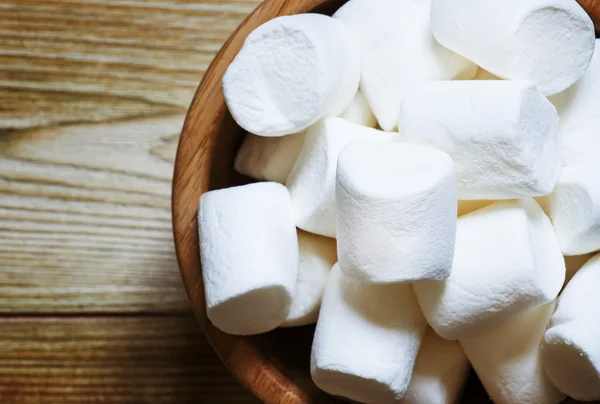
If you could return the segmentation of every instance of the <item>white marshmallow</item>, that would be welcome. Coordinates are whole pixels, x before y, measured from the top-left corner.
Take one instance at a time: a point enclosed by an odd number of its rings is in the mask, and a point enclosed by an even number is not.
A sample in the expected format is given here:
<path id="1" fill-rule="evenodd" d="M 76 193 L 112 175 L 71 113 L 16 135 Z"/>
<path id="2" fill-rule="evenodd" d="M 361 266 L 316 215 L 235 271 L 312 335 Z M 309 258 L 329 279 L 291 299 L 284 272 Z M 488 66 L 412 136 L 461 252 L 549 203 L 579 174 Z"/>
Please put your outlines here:
<path id="1" fill-rule="evenodd" d="M 570 166 L 592 161 L 600 161 L 600 156 L 598 152 L 600 148 L 600 56 L 600 39 L 596 39 L 596 48 L 591 62 L 587 70 L 579 81 L 563 92 L 554 96 L 550 99 L 556 107 L 560 118 L 560 130 L 563 146 L 563 155 L 562 162 L 564 166 Z"/>
<path id="2" fill-rule="evenodd" d="M 364 96 L 360 90 L 358 90 L 353 100 L 344 112 L 339 116 L 345 119 L 356 124 L 373 128 L 377 126 L 377 120 L 375 116 L 371 110 Z"/>
<path id="3" fill-rule="evenodd" d="M 424 82 L 436 80 L 444 80 L 461 77 L 469 79 L 475 76 L 478 68 L 475 64 L 443 47 L 433 37 L 430 27 L 430 0 L 417 1 L 407 0 L 350 0 L 332 16 L 343 22 L 353 38 L 361 57 L 361 88 L 381 127 L 385 130 L 392 130 L 396 127 L 398 115 L 403 96 L 409 88 Z"/>
<path id="4" fill-rule="evenodd" d="M 318 318 L 322 298 L 331 268 L 337 262 L 336 243 L 334 239 L 311 234 L 298 229 L 299 257 L 299 263 L 295 291 L 290 310 L 286 319 L 280 326 L 285 327 L 292 327 L 316 323 Z"/>
<path id="5" fill-rule="evenodd" d="M 556 305 L 554 301 L 543 305 L 535 307 L 508 319 L 476 336 L 465 338 L 459 341 L 478 376 L 493 402 L 499 404 L 558 404 L 566 397 L 554 386 L 545 373 L 540 352 L 540 345 L 549 319 Z"/>
<path id="6" fill-rule="evenodd" d="M 337 263 L 330 273 L 314 337 L 311 356 L 311 375 L 314 382 L 319 388 L 331 394 L 345 397 L 353 400 L 375 404 L 395 402 L 403 396 L 407 390 L 421 341 L 426 327 L 426 323 L 420 311 L 412 290 L 408 284 L 375 285 L 365 284 L 343 275 Z"/>
<path id="7" fill-rule="evenodd" d="M 340 267 L 346 275 L 368 283 L 391 283 L 430 279 L 440 280 L 448 277 L 452 266 L 456 228 L 457 206 L 456 176 L 452 159 L 445 153 L 428 148 L 409 144 L 360 141 L 346 146 L 339 155 L 337 169 L 336 193 L 338 254 Z"/>
<path id="8" fill-rule="evenodd" d="M 565 278 L 565 264 L 550 221 L 536 202 L 530 198 L 520 200 L 499 202 L 459 218 L 457 224 L 456 244 L 453 267 L 449 278 L 442 281 L 429 281 L 417 282 L 413 286 L 424 314 L 429 323 L 441 337 L 452 340 L 476 334 L 505 319 L 534 306 L 551 301 L 557 296 Z"/>
<path id="9" fill-rule="evenodd" d="M 309 232 L 335 238 L 336 230 L 335 180 L 338 155 L 345 146 L 359 140 L 391 141 L 397 139 L 397 134 L 385 132 L 351 123 L 341 118 L 335 117 L 327 117 L 307 129 L 305 141 L 299 156 L 290 173 L 286 182 L 291 196 L 295 215 L 296 225 L 300 228 Z"/>
<path id="10" fill-rule="evenodd" d="M 584 73 L 592 57 L 595 36 L 593 23 L 584 10 L 574 0 L 507 0 L 503 1 L 459 0 L 433 0 L 431 6 L 431 25 L 434 36 L 441 44 L 476 63 L 496 76 L 513 80 L 527 80 L 537 84 L 545 95 L 551 95 L 564 90 L 574 84 Z"/>
<path id="11" fill-rule="evenodd" d="M 223 89 L 225 100 L 234 119 L 245 130 L 261 136 L 280 136 L 300 132 L 324 116 L 341 114 L 352 100 L 358 88 L 360 77 L 360 58 L 347 31 L 339 21 L 321 14 L 299 14 L 279 17 L 266 22 L 256 29 L 247 37 L 242 48 L 228 68 L 223 78 Z"/>
<path id="12" fill-rule="evenodd" d="M 399 132 L 405 140 L 431 146 L 449 153 L 455 162 L 458 179 L 459 199 L 506 199 L 549 194 L 555 185 L 560 167 L 560 142 L 558 134 L 558 117 L 554 107 L 532 84 L 522 81 L 491 80 L 487 81 L 452 81 L 427 83 L 405 97 L 399 119 Z"/>
<path id="13" fill-rule="evenodd" d="M 600 250 L 600 161 L 565 168 L 561 170 L 557 186 L 551 195 L 545 198 L 544 206 L 551 219 L 564 255 L 579 255 Z"/>
<path id="14" fill-rule="evenodd" d="M 208 192 L 200 197 L 198 222 L 207 316 L 216 327 L 229 334 L 246 335 L 266 332 L 279 326 L 286 318 L 290 309 L 295 286 L 298 263 L 298 241 L 292 217 L 292 211 L 289 193 L 283 185 L 271 182 L 253 184 Z"/>
<path id="15" fill-rule="evenodd" d="M 566 285 L 581 268 L 596 254 L 594 253 L 590 253 L 588 254 L 572 256 L 564 256 L 566 268 L 566 275 L 564 284 Z"/>
<path id="16" fill-rule="evenodd" d="M 236 157 L 234 165 L 236 171 L 249 177 L 259 180 L 263 180 L 284 183 L 301 150 L 304 141 L 305 133 L 300 133 L 287 136 L 277 137 L 264 137 L 251 134 L 247 134 Z"/>
<path id="17" fill-rule="evenodd" d="M 562 392 L 578 400 L 585 401 L 600 400 L 600 318 L 598 311 L 600 304 L 600 295 L 597 290 L 600 283 L 600 255 L 597 255 L 579 270 L 565 288 L 559 299 L 557 309 L 552 318 L 548 329 L 545 334 L 542 349 L 542 357 L 545 368 L 550 379 Z"/>
<path id="18" fill-rule="evenodd" d="M 432 329 L 428 328 L 423 339 L 415 364 L 410 384 L 402 403 L 407 404 L 452 404 L 457 403 L 463 387 L 469 375 L 469 363 L 461 347 L 458 342 L 445 340 L 436 334 Z"/>

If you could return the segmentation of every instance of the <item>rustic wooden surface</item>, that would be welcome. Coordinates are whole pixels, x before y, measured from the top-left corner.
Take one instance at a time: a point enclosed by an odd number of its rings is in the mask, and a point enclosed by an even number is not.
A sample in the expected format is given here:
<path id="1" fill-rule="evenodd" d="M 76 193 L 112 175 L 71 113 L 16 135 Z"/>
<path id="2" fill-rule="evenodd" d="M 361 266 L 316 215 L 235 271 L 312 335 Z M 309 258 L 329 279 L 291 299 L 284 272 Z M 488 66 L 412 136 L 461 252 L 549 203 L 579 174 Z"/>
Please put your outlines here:
<path id="1" fill-rule="evenodd" d="M 259 4 L 259 0 L 67 0 L 63 1 L 1 0 L 0 13 L 0 403 L 218 403 L 247 403 L 256 401 L 238 386 L 208 345 L 192 316 L 175 260 L 171 230 L 170 197 L 174 154 L 184 115 L 200 79 L 217 50 L 238 24 Z"/>

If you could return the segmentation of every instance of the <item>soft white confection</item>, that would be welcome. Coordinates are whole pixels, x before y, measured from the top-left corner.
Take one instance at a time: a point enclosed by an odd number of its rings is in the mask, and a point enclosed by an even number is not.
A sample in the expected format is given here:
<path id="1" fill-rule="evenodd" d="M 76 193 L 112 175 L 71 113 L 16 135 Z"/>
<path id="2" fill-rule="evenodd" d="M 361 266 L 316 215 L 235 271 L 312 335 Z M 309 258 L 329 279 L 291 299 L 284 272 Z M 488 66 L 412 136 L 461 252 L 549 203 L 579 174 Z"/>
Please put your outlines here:
<path id="1" fill-rule="evenodd" d="M 499 324 L 477 335 L 459 340 L 470 362 L 486 390 L 492 401 L 497 404 L 558 404 L 566 397 L 554 386 L 545 373 L 540 352 L 540 345 L 548 322 L 556 305 L 554 301 L 543 305 L 532 308 L 508 319 Z"/>
<path id="2" fill-rule="evenodd" d="M 393 403 L 402 398 L 407 390 L 426 325 L 409 284 L 369 285 L 345 276 L 337 264 L 330 273 L 313 341 L 311 357 L 311 375 L 314 382 L 318 387 L 328 393 L 358 401 L 375 404 Z"/>
<path id="3" fill-rule="evenodd" d="M 416 361 L 409 387 L 402 401 L 403 404 L 451 404 L 458 403 L 458 399 L 461 394 L 464 385 L 469 375 L 469 363 L 461 347 L 458 342 L 445 340 L 436 334 L 432 329 L 428 328 L 423 339 Z"/>
<path id="4" fill-rule="evenodd" d="M 573 277 L 583 266 L 585 264 L 596 254 L 594 253 L 590 253 L 588 254 L 572 256 L 564 256 L 566 268 L 566 275 L 564 284 L 566 285 Z"/>
<path id="5" fill-rule="evenodd" d="M 536 202 L 530 198 L 499 202 L 458 218 L 453 268 L 449 278 L 445 280 L 416 282 L 413 286 L 424 314 L 429 323 L 441 337 L 452 340 L 477 334 L 509 317 L 530 308 L 553 300 L 561 289 L 565 276 L 565 264 L 550 221 Z"/>
<path id="6" fill-rule="evenodd" d="M 545 199 L 544 207 L 551 219 L 564 255 L 579 255 L 600 250 L 600 161 L 565 168 L 561 170 L 559 180 L 552 194 Z"/>
<path id="7" fill-rule="evenodd" d="M 507 0 L 503 1 L 491 0 L 433 0 L 431 6 L 431 25 L 434 36 L 445 47 L 471 60 L 489 72 L 501 78 L 513 80 L 527 80 L 537 84 L 545 95 L 551 95 L 564 90 L 574 84 L 585 72 L 593 53 L 595 36 L 593 23 L 584 10 L 574 0 Z"/>
<path id="8" fill-rule="evenodd" d="M 332 16 L 343 22 L 353 38 L 361 57 L 361 88 L 381 127 L 387 131 L 395 129 L 403 96 L 411 87 L 427 81 L 461 78 L 468 79 L 473 78 L 477 71 L 477 65 L 441 46 L 433 37 L 430 26 L 430 0 L 350 0 Z"/>
<path id="9" fill-rule="evenodd" d="M 300 132 L 324 116 L 341 114 L 351 102 L 358 88 L 360 77 L 360 58 L 348 32 L 339 21 L 328 16 L 317 14 L 299 14 L 274 18 L 255 29 L 246 39 L 243 46 L 225 73 L 222 84 L 226 103 L 235 121 L 248 132 L 263 136 L 280 136 Z"/>
<path id="10" fill-rule="evenodd" d="M 285 183 L 288 175 L 299 154 L 304 142 L 304 133 L 278 137 L 264 137 L 251 134 L 247 134 L 236 157 L 234 165 L 236 171 L 249 177 L 259 180 Z"/>
<path id="11" fill-rule="evenodd" d="M 337 261 L 336 243 L 335 239 L 319 236 L 298 230 L 299 256 L 299 264 L 295 291 L 290 310 L 286 319 L 280 326 L 285 327 L 299 326 L 316 323 L 319 313 L 322 298 L 330 271 L 333 266 Z"/>
<path id="12" fill-rule="evenodd" d="M 288 191 L 282 184 L 266 182 L 207 192 L 200 197 L 198 222 L 203 276 L 208 318 L 216 327 L 229 334 L 246 335 L 261 333 L 274 329 L 285 320 L 290 309 L 294 293 L 299 259 L 297 234 L 293 221 L 291 202 Z"/>
<path id="13" fill-rule="evenodd" d="M 405 96 L 399 119 L 399 131 L 402 138 L 407 141 L 428 145 L 446 152 L 451 155 L 455 163 L 458 180 L 459 199 L 506 199 L 549 194 L 555 185 L 560 167 L 560 141 L 558 133 L 558 118 L 555 108 L 530 82 L 499 80 L 474 81 L 448 81 L 427 83 Z"/>
<path id="14" fill-rule="evenodd" d="M 412 282 L 418 280 L 440 280 L 448 277 L 452 266 L 456 228 L 457 206 L 456 176 L 452 159 L 444 152 L 412 144 L 359 141 L 344 147 L 338 158 L 336 189 L 338 254 L 340 267 L 346 275 L 367 283 L 381 283 Z"/>
<path id="15" fill-rule="evenodd" d="M 598 312 L 600 305 L 600 294 L 598 290 L 600 283 L 600 255 L 597 255 L 580 269 L 564 289 L 559 299 L 556 311 L 545 334 L 542 349 L 542 357 L 545 368 L 550 379 L 562 392 L 580 401 L 591 401 L 600 400 L 600 316 Z"/>
<path id="16" fill-rule="evenodd" d="M 342 149 L 350 143 L 361 140 L 387 141 L 388 142 L 397 140 L 397 134 L 385 132 L 351 123 L 344 119 L 336 117 L 326 117 L 308 129 L 303 147 L 286 181 L 292 200 L 296 225 L 300 228 L 309 232 L 335 238 L 336 232 L 336 216 L 335 189 L 337 162 L 338 157 Z"/>
<path id="17" fill-rule="evenodd" d="M 562 162 L 564 166 L 570 166 L 592 161 L 599 161 L 600 137 L 600 39 L 596 39 L 596 46 L 592 60 L 587 70 L 579 81 L 563 92 L 554 96 L 550 99 L 556 107 L 560 118 L 560 130 L 563 146 Z"/>
<path id="18" fill-rule="evenodd" d="M 357 124 L 373 128 L 377 126 L 377 120 L 361 91 L 358 90 L 353 100 L 344 112 L 340 116 L 340 117 Z"/>

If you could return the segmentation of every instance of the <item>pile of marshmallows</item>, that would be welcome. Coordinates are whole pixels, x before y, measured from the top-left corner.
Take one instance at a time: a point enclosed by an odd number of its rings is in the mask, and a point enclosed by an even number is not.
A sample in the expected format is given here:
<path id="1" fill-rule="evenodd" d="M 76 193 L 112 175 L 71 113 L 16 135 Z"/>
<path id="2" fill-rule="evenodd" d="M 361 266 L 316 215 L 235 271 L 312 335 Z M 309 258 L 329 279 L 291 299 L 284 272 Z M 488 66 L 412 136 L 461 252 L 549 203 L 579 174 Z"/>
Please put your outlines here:
<path id="1" fill-rule="evenodd" d="M 366 403 L 452 403 L 457 399 L 471 364 L 495 403 L 559 403 L 568 395 L 580 400 L 600 399 L 600 256 L 591 257 L 600 247 L 600 45 L 595 55 L 594 24 L 575 0 L 350 0 L 332 16 L 307 14 L 278 17 L 252 31 L 222 80 L 227 105 L 236 122 L 249 132 L 234 163 L 237 171 L 264 182 L 204 193 L 199 204 L 200 243 L 208 318 L 223 332 L 240 335 L 262 333 L 273 329 L 317 323 L 311 354 L 311 374 L 315 384 L 326 392 Z M 561 293 L 564 283 L 579 270 Z"/>

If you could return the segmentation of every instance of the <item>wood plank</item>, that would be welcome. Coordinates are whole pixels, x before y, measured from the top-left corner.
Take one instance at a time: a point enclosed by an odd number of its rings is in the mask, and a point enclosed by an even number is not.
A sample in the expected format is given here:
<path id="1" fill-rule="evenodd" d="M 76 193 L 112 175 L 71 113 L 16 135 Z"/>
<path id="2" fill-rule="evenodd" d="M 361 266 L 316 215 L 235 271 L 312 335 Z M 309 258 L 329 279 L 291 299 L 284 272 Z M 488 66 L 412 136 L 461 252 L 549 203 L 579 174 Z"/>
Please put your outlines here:
<path id="1" fill-rule="evenodd" d="M 0 320 L 0 402 L 13 404 L 30 403 L 188 403 L 255 403 L 254 399 L 238 385 L 207 343 L 193 316 L 138 318 L 134 317 L 66 318 L 17 318 Z"/>

